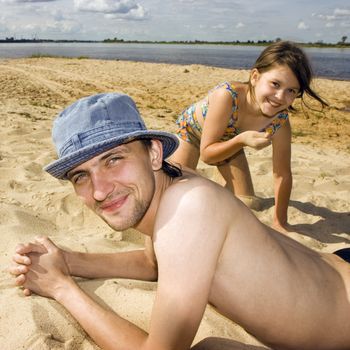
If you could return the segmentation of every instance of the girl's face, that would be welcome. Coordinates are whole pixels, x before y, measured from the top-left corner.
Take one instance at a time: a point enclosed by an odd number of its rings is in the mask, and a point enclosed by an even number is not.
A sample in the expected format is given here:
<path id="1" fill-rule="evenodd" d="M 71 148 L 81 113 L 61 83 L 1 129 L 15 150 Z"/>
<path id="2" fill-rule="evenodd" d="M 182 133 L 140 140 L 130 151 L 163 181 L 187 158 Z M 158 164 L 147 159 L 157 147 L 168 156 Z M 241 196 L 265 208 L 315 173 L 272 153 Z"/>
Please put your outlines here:
<path id="1" fill-rule="evenodd" d="M 275 67 L 265 72 L 261 73 L 256 69 L 253 69 L 251 76 L 251 84 L 254 90 L 254 98 L 262 114 L 269 117 L 273 117 L 278 113 L 288 108 L 293 103 L 294 99 L 298 96 L 300 88 L 299 82 L 294 74 L 288 66 L 276 65 Z"/>

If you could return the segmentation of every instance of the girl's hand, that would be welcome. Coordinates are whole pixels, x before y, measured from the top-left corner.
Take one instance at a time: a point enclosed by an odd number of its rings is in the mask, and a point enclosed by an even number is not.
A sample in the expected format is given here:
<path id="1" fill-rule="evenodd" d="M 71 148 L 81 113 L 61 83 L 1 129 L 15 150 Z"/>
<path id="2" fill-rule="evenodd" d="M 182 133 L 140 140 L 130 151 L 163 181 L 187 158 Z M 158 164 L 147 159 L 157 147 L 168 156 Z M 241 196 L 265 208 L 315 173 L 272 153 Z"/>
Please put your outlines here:
<path id="1" fill-rule="evenodd" d="M 271 144 L 271 135 L 267 132 L 247 131 L 244 132 L 240 134 L 242 141 L 245 145 L 253 148 L 257 150 L 263 149 Z"/>

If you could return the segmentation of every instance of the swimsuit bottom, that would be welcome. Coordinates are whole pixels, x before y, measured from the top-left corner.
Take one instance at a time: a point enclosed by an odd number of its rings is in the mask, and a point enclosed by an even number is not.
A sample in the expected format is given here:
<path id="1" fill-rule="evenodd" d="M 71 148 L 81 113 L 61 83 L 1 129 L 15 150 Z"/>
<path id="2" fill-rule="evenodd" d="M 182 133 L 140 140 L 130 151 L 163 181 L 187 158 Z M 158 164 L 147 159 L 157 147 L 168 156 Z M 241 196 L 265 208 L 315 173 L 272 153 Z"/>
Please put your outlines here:
<path id="1" fill-rule="evenodd" d="M 193 145 L 198 149 L 200 148 L 200 141 L 202 132 L 202 128 L 198 122 L 195 112 L 195 105 L 192 105 L 181 113 L 176 122 L 178 126 L 176 133 L 179 138 Z"/>
<path id="2" fill-rule="evenodd" d="M 193 105 L 181 113 L 176 122 L 178 126 L 176 133 L 180 139 L 189 143 L 196 147 L 199 151 L 200 147 L 200 144 L 202 129 L 197 119 L 195 112 L 195 105 Z M 236 154 L 231 157 L 219 162 L 210 164 L 210 165 L 217 166 L 225 165 L 231 162 L 231 161 L 236 155 Z"/>

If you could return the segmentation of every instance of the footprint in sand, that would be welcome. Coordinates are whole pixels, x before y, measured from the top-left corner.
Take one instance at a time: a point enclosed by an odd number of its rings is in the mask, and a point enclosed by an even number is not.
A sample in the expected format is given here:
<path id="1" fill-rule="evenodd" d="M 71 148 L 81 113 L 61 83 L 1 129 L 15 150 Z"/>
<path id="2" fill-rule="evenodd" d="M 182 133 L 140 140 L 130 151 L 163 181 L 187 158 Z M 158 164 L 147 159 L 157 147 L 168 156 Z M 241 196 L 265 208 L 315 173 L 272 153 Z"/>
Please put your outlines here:
<path id="1" fill-rule="evenodd" d="M 74 349 L 73 339 L 71 339 L 65 342 L 58 339 L 55 339 L 54 335 L 49 333 L 44 333 L 39 331 L 36 333 L 28 339 L 24 345 L 23 349 L 32 350 L 43 350 L 58 349 L 67 350 Z"/>
<path id="2" fill-rule="evenodd" d="M 44 173 L 42 167 L 43 167 L 42 165 L 35 162 L 31 162 L 24 166 L 24 168 L 27 172 L 26 177 L 31 180 L 42 180 Z"/>
<path id="3" fill-rule="evenodd" d="M 27 183 L 21 181 L 11 180 L 8 183 L 8 187 L 11 189 L 21 193 L 27 192 L 31 191 L 31 185 L 30 185 Z"/>
<path id="4" fill-rule="evenodd" d="M 15 209 L 14 213 L 16 220 L 15 224 L 11 228 L 14 232 L 20 235 L 28 236 L 45 235 L 51 234 L 56 232 L 56 227 L 51 221 L 43 219 L 38 217 L 38 215 L 33 213 L 29 211 L 26 211 L 22 209 Z"/>

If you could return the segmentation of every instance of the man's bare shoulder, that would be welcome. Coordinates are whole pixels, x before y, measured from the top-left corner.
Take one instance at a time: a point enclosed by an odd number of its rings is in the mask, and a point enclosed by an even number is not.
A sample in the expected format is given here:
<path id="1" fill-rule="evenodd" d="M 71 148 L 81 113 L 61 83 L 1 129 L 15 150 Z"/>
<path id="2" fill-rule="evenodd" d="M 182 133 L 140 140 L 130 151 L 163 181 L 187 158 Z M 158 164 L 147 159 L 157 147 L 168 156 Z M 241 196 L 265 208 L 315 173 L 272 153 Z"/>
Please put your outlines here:
<path id="1" fill-rule="evenodd" d="M 163 194 L 160 204 L 160 208 L 164 207 L 169 208 L 174 211 L 183 212 L 192 211 L 193 207 L 197 212 L 199 211 L 203 213 L 233 205 L 234 206 L 238 201 L 231 192 L 214 182 L 197 174 L 185 171 L 182 177 L 176 178 Z"/>
<path id="2" fill-rule="evenodd" d="M 187 196 L 191 197 L 195 195 L 202 195 L 210 193 L 215 196 L 221 194 L 222 196 L 223 189 L 221 186 L 214 182 L 193 172 L 184 171 L 182 176 L 174 179 L 172 183 L 168 188 L 165 195 L 174 196 Z"/>
<path id="3" fill-rule="evenodd" d="M 170 256 L 172 260 L 178 259 L 177 252 L 181 249 L 181 257 L 185 257 L 185 252 L 189 256 L 193 256 L 193 251 L 198 249 L 198 241 L 206 242 L 205 246 L 199 250 L 205 251 L 207 256 L 213 254 L 214 250 L 206 251 L 208 247 L 216 245 L 215 256 L 219 253 L 220 247 L 228 232 L 232 221 L 232 211 L 238 201 L 233 194 L 221 186 L 203 177 L 185 172 L 183 176 L 173 180 L 170 186 L 163 192 L 159 204 L 155 220 L 153 235 L 153 241 L 158 262 L 168 261 Z M 176 264 L 177 270 L 183 262 L 183 275 L 188 267 L 189 258 L 181 261 Z M 199 253 L 195 256 L 201 256 L 198 260 L 202 261 L 203 257 Z"/>

